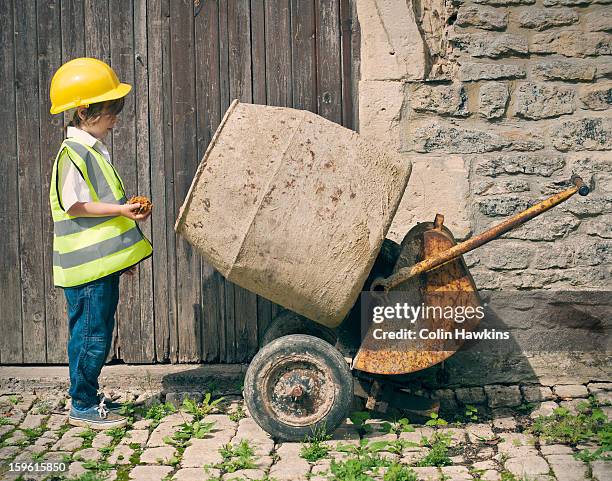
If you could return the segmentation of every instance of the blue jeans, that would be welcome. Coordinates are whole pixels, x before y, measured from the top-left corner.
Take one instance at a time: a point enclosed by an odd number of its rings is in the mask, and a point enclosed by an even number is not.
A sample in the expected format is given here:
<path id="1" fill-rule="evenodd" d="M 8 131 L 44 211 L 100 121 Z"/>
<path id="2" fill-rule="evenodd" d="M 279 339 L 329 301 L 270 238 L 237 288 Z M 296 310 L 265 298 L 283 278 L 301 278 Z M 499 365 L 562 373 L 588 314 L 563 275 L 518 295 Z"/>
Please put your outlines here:
<path id="1" fill-rule="evenodd" d="M 115 314 L 119 296 L 119 284 L 120 274 L 115 273 L 83 285 L 64 289 L 67 302 L 69 325 L 68 356 L 69 360 L 70 388 L 68 392 L 72 399 L 72 404 L 81 409 L 85 409 L 98 403 L 97 395 L 99 387 L 98 378 L 110 350 L 115 320 Z"/>

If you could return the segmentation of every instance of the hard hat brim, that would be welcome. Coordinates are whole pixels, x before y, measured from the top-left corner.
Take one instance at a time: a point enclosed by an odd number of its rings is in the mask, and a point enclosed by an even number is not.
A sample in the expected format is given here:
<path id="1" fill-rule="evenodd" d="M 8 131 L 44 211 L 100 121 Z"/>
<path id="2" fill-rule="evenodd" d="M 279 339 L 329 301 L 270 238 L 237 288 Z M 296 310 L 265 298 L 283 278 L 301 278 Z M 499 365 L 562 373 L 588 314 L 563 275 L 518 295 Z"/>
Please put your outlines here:
<path id="1" fill-rule="evenodd" d="M 124 97 L 131 91 L 132 87 L 131 85 L 124 83 L 120 83 L 117 87 L 104 93 L 103 95 L 86 99 L 83 99 L 56 106 L 52 106 L 50 109 L 50 114 L 57 114 L 76 107 L 117 99 Z"/>

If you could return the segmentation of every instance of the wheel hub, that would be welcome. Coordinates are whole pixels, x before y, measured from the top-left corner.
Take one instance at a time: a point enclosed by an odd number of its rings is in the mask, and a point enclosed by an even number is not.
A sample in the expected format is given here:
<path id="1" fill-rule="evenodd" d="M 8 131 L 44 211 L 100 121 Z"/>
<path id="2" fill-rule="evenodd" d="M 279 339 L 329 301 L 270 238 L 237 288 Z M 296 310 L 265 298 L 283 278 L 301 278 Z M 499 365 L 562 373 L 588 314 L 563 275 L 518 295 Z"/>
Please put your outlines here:
<path id="1" fill-rule="evenodd" d="M 318 363 L 304 360 L 296 360 L 289 363 L 285 361 L 272 368 L 266 388 L 270 405 L 266 406 L 283 422 L 295 426 L 305 426 L 313 424 L 324 417 L 329 411 L 334 403 L 335 393 L 331 375 L 326 368 Z"/>

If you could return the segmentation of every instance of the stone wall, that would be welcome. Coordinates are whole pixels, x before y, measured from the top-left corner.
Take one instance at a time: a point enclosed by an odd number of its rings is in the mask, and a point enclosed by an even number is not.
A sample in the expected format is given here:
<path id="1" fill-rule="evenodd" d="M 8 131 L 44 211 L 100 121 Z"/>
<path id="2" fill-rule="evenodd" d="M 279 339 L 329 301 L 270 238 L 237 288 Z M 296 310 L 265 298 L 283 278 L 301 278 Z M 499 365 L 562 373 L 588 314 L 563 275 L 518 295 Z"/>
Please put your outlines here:
<path id="1" fill-rule="evenodd" d="M 590 185 L 593 193 L 584 199 L 577 196 L 518 230 L 466 256 L 477 284 L 480 289 L 518 288 L 523 289 L 609 289 L 612 258 L 612 119 L 609 106 L 612 101 L 612 8 L 603 0 L 355 0 L 362 38 L 359 92 L 359 131 L 407 155 L 414 163 L 412 178 L 388 237 L 399 242 L 415 222 L 432 220 L 437 211 L 445 215 L 447 225 L 459 239 L 478 232 L 566 187 L 571 173 L 579 173 Z"/>

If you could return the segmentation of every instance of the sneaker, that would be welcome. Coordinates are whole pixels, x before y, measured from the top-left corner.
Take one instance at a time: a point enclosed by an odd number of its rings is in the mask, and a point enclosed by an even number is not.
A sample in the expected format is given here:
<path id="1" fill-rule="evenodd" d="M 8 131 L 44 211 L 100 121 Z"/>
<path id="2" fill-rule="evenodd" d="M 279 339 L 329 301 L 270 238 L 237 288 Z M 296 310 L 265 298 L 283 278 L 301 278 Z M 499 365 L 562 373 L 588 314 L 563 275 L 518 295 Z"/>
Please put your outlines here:
<path id="1" fill-rule="evenodd" d="M 121 403 L 115 402 L 105 397 L 103 393 L 99 393 L 98 398 L 99 402 L 104 402 L 105 405 L 108 411 L 116 413 L 120 413 L 118 412 L 125 406 Z"/>
<path id="2" fill-rule="evenodd" d="M 125 426 L 127 423 L 127 418 L 121 416 L 114 412 L 110 412 L 106 407 L 105 402 L 101 400 L 100 404 L 92 406 L 85 410 L 79 410 L 72 406 L 69 416 L 69 424 L 76 426 L 88 427 L 92 429 L 101 430 Z"/>

